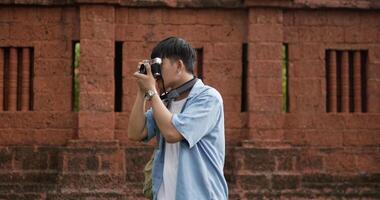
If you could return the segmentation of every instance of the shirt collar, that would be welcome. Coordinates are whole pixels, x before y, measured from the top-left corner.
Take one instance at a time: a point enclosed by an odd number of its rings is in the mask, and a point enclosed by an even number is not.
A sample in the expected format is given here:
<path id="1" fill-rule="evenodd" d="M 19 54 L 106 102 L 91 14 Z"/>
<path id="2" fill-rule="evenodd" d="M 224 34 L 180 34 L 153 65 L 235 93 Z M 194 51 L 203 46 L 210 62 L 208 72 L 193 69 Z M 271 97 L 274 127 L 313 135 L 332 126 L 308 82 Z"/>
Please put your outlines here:
<path id="1" fill-rule="evenodd" d="M 201 79 L 198 79 L 191 90 L 188 96 L 188 100 L 189 99 L 193 97 L 198 95 L 207 89 L 207 88 L 203 86 L 205 86 Z"/>

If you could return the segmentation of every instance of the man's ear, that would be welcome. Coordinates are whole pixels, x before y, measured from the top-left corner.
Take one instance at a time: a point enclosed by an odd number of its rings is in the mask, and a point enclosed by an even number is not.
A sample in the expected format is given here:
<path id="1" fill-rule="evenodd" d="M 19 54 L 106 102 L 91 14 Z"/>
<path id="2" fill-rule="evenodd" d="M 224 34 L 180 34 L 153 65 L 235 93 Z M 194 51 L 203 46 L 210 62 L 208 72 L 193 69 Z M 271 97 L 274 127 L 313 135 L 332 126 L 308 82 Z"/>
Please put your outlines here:
<path id="1" fill-rule="evenodd" d="M 180 59 L 178 59 L 177 64 L 177 71 L 178 73 L 184 70 L 185 70 L 185 66 L 182 60 Z"/>

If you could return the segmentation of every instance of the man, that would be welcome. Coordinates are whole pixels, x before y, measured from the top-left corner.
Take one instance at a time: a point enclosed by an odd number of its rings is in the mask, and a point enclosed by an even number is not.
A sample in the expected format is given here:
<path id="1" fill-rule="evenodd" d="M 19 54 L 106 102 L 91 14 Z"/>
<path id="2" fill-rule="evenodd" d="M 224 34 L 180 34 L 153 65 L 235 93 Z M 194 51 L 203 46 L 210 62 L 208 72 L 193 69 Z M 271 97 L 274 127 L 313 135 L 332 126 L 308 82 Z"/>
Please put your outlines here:
<path id="1" fill-rule="evenodd" d="M 157 57 L 162 59 L 161 70 L 161 76 L 157 81 L 152 74 L 150 65 L 144 62 L 138 65 L 145 64 L 147 75 L 139 72 L 133 73 L 139 87 L 130 117 L 128 129 L 128 136 L 131 140 L 147 142 L 154 137 L 159 137 L 158 149 L 155 153 L 152 172 L 153 186 L 153 199 L 164 200 L 224 200 L 228 198 L 228 188 L 223 172 L 225 153 L 224 118 L 223 103 L 221 96 L 217 90 L 203 84 L 201 80 L 194 79 L 193 68 L 196 56 L 195 50 L 183 39 L 175 37 L 170 37 L 157 44 L 151 55 L 152 59 Z M 168 109 L 160 97 L 166 88 L 169 92 L 192 82 L 196 83 L 189 90 L 181 94 L 172 101 Z M 152 107 L 144 114 L 146 101 L 150 101 Z M 156 90 L 156 82 L 158 86 Z"/>

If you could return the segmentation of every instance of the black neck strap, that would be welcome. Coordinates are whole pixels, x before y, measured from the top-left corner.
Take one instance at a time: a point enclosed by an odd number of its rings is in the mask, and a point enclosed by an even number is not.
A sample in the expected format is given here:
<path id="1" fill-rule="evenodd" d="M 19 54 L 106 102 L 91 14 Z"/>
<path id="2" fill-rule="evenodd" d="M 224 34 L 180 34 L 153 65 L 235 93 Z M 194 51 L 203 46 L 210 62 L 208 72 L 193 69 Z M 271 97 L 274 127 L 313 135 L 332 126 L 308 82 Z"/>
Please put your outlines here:
<path id="1" fill-rule="evenodd" d="M 195 76 L 194 78 L 190 80 L 178 87 L 172 90 L 167 93 L 165 93 L 159 97 L 164 101 L 167 102 L 167 107 L 169 108 L 171 103 L 174 99 L 178 97 L 183 93 L 189 91 L 194 85 L 198 79 Z"/>

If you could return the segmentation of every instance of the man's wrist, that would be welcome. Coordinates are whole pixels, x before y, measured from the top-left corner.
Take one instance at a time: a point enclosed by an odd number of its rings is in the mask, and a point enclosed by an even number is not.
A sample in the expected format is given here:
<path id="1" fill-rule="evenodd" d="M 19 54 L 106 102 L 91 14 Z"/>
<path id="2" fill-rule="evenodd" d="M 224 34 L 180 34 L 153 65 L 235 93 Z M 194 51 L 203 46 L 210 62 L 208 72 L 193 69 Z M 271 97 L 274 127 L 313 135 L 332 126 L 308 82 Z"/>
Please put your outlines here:
<path id="1" fill-rule="evenodd" d="M 149 101 L 153 99 L 152 98 L 156 95 L 157 95 L 157 91 L 156 90 L 152 90 L 150 89 L 146 91 L 145 94 L 145 99 Z"/>

